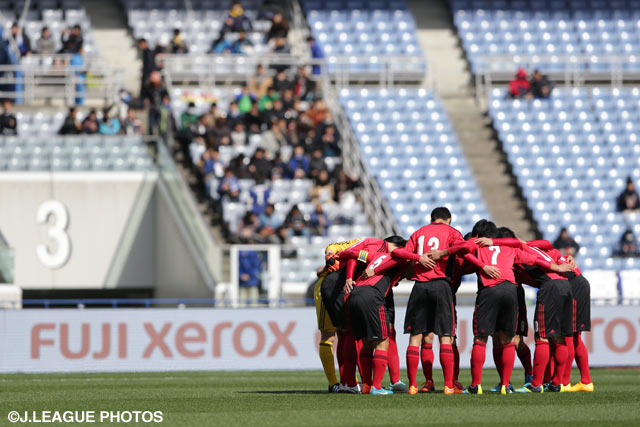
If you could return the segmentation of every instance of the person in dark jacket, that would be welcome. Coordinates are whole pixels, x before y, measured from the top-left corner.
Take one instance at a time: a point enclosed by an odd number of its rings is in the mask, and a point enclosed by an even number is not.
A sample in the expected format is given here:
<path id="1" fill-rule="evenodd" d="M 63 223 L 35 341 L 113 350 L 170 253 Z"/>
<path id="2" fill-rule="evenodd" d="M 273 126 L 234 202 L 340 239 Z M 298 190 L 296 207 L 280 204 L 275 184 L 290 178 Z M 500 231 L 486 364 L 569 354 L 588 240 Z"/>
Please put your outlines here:
<path id="1" fill-rule="evenodd" d="M 617 203 L 617 210 L 620 212 L 632 211 L 640 209 L 640 199 L 636 190 L 633 182 L 630 176 L 629 178 L 628 176 L 625 190 L 618 196 Z"/>
<path id="2" fill-rule="evenodd" d="M 147 82 L 152 72 L 157 70 L 155 62 L 155 56 L 153 51 L 149 47 L 147 40 L 143 38 L 138 40 L 138 47 L 140 50 L 143 65 L 142 69 L 141 80 L 141 86 L 140 95 L 142 98 L 143 89 Z"/>
<path id="3" fill-rule="evenodd" d="M 76 135 L 82 133 L 82 125 L 77 118 L 77 110 L 75 107 L 71 107 L 67 116 L 64 121 L 62 126 L 58 133 L 61 135 Z"/>
<path id="4" fill-rule="evenodd" d="M 271 26 L 265 37 L 265 42 L 268 43 L 269 41 L 278 37 L 282 37 L 286 38 L 288 34 L 289 30 L 289 26 L 282 13 L 279 12 L 274 14 Z"/>
<path id="5" fill-rule="evenodd" d="M 72 54 L 78 53 L 83 46 L 83 41 L 84 43 L 81 26 L 75 25 L 70 29 L 68 28 L 64 30 L 61 36 L 61 39 L 63 47 L 61 53 L 65 53 Z"/>
<path id="6" fill-rule="evenodd" d="M 144 86 L 143 90 L 142 99 L 145 105 L 149 110 L 149 134 L 154 134 L 159 126 L 163 107 L 163 99 L 169 95 L 161 75 L 158 71 L 153 71 L 149 77 L 149 82 Z"/>
<path id="7" fill-rule="evenodd" d="M 530 91 L 534 98 L 538 98 L 542 99 L 550 97 L 553 87 L 553 85 L 546 75 L 543 75 L 539 70 L 535 70 L 533 74 L 532 78 L 530 82 Z"/>
<path id="8" fill-rule="evenodd" d="M 239 295 L 240 299 L 243 304 L 256 304 L 259 298 L 260 286 L 260 276 L 262 263 L 258 254 L 256 251 L 240 251 L 238 256 L 239 258 Z"/>
<path id="9" fill-rule="evenodd" d="M 2 100 L 3 112 L 0 116 L 0 135 L 9 136 L 13 136 L 17 135 L 17 120 L 15 116 L 11 113 L 12 105 L 12 101 L 7 99 Z"/>
<path id="10" fill-rule="evenodd" d="M 559 235 L 552 245 L 559 250 L 561 254 L 565 256 L 568 255 L 575 256 L 579 250 L 580 246 L 578 244 L 569 234 L 566 228 L 563 227 L 561 230 Z"/>

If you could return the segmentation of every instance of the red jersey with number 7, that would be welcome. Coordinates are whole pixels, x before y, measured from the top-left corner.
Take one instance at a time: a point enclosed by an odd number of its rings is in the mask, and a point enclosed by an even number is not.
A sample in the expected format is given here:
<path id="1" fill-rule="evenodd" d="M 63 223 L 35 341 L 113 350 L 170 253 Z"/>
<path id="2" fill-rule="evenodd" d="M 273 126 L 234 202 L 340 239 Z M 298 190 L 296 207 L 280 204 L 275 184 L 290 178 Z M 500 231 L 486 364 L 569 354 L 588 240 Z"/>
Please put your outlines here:
<path id="1" fill-rule="evenodd" d="M 520 249 L 506 246 L 489 246 L 487 247 L 478 247 L 476 251 L 477 258 L 486 265 L 497 267 L 500 271 L 500 277 L 495 279 L 490 277 L 480 269 L 478 272 L 478 283 L 479 287 L 491 287 L 506 281 L 513 283 L 515 285 L 516 282 L 513 270 L 515 264 L 535 265 L 542 268 L 548 269 L 551 265 L 548 261 L 539 258 Z"/>
<path id="2" fill-rule="evenodd" d="M 462 244 L 466 243 L 463 239 L 461 233 L 449 225 L 442 223 L 431 223 L 420 228 L 412 234 L 404 248 L 399 248 L 393 251 L 392 255 L 397 258 L 414 261 L 418 261 L 421 255 L 432 250 L 444 250 L 458 244 Z M 423 282 L 427 282 L 432 280 L 446 278 L 447 257 L 436 261 L 436 266 L 432 269 L 427 269 L 419 263 L 416 263 L 413 271 L 412 280 Z"/>

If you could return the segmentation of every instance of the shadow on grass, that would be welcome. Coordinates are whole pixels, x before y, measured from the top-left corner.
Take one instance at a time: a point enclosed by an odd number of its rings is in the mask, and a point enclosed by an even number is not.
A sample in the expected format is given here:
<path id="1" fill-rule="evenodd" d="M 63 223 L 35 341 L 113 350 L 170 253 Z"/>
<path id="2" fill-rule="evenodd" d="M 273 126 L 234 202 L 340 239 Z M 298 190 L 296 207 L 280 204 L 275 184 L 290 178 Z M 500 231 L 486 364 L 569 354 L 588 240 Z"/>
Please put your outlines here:
<path id="1" fill-rule="evenodd" d="M 242 391 L 238 394 L 294 394 L 292 395 L 299 394 L 297 395 L 303 394 L 307 394 L 311 395 L 316 394 L 330 394 L 326 391 L 320 390 L 263 390 L 265 391 L 259 390 L 253 391 Z"/>

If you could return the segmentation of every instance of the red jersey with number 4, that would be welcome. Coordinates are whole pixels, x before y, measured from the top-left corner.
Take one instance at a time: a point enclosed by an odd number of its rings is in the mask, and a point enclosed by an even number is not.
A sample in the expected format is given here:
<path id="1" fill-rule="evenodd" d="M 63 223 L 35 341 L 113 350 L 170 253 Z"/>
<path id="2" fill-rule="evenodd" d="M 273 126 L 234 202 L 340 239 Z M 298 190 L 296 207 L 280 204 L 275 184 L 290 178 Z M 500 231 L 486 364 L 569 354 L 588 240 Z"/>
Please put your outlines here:
<path id="1" fill-rule="evenodd" d="M 465 243 L 460 232 L 448 225 L 443 223 L 432 223 L 422 227 L 413 233 L 404 248 L 400 248 L 393 251 L 393 256 L 397 258 L 406 259 L 414 261 L 418 261 L 421 255 L 432 250 L 442 250 L 447 249 L 457 244 Z M 412 280 L 416 281 L 425 282 L 437 279 L 446 278 L 447 257 L 437 260 L 435 268 L 429 270 L 417 262 L 413 271 Z"/>
<path id="2" fill-rule="evenodd" d="M 478 270 L 478 283 L 480 287 L 491 287 L 508 280 L 515 285 L 516 281 L 513 270 L 514 264 L 536 265 L 544 268 L 548 268 L 550 263 L 520 249 L 506 246 L 490 246 L 488 247 L 478 247 L 476 251 L 476 257 L 486 265 L 497 267 L 500 271 L 500 277 L 496 279 L 490 278 L 483 270 Z"/>

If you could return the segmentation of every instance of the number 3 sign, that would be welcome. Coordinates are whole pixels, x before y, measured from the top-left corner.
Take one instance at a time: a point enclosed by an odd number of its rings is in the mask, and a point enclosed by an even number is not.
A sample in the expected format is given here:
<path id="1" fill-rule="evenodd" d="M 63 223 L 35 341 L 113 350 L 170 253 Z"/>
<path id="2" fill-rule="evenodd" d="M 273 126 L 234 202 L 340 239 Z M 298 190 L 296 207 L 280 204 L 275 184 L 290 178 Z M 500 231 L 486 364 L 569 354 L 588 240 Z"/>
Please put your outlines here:
<path id="1" fill-rule="evenodd" d="M 47 234 L 49 238 L 55 242 L 55 251 L 51 251 L 51 246 L 47 244 L 39 244 L 36 249 L 37 255 L 40 262 L 46 267 L 50 269 L 57 269 L 62 267 L 68 262 L 71 252 L 71 242 L 66 230 L 68 226 L 69 220 L 68 212 L 65 207 L 61 202 L 54 200 L 49 200 L 42 203 L 39 207 L 36 214 L 36 220 L 39 225 L 47 225 L 49 216 L 53 216 L 53 224 L 49 225 Z"/>

